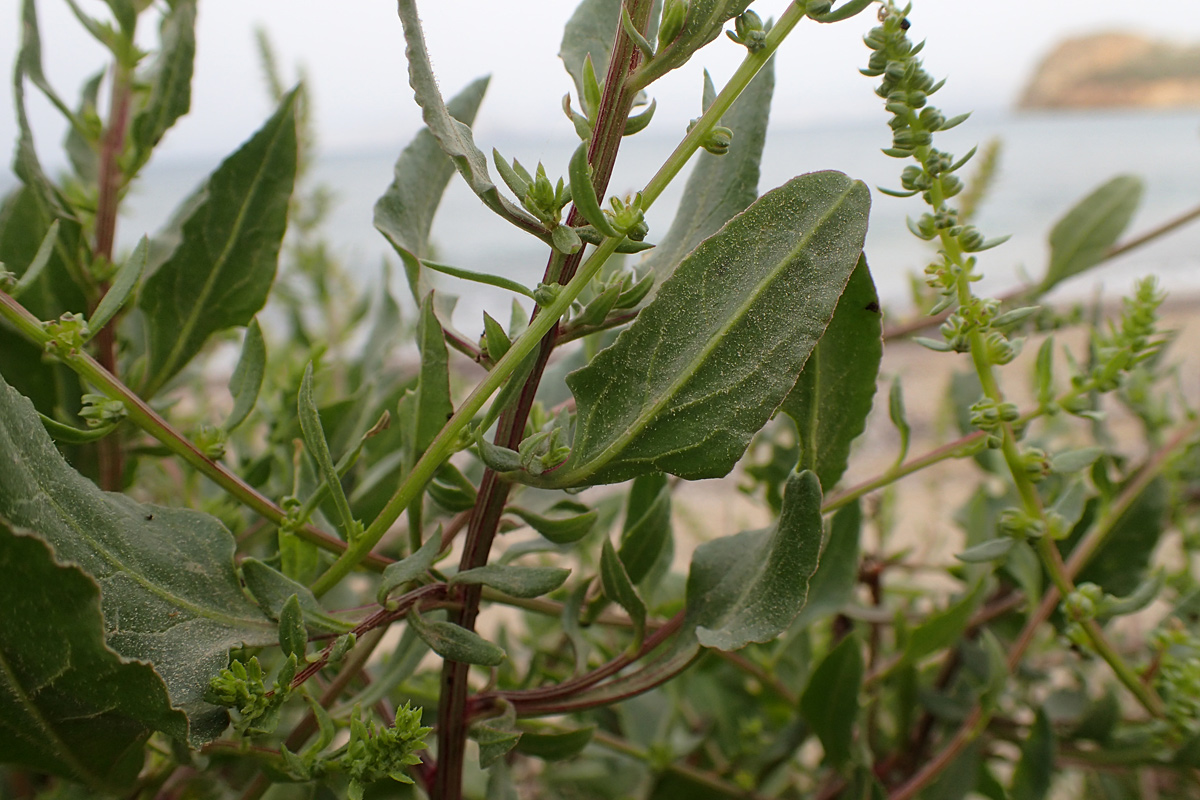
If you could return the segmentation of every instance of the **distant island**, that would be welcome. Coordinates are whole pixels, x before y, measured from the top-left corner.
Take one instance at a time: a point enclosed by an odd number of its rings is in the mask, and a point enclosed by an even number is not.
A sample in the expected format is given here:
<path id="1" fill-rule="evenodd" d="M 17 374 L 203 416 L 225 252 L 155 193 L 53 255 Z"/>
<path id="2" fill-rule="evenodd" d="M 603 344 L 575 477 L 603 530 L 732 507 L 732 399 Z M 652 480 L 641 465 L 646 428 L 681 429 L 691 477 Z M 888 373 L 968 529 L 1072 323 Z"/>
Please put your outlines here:
<path id="1" fill-rule="evenodd" d="M 1017 108 L 1024 110 L 1080 109 L 1091 108 L 1177 108 L 1200 107 L 1200 46 L 1188 46 L 1122 33 L 1101 33 L 1062 42 L 1042 60 L 1018 101 Z"/>

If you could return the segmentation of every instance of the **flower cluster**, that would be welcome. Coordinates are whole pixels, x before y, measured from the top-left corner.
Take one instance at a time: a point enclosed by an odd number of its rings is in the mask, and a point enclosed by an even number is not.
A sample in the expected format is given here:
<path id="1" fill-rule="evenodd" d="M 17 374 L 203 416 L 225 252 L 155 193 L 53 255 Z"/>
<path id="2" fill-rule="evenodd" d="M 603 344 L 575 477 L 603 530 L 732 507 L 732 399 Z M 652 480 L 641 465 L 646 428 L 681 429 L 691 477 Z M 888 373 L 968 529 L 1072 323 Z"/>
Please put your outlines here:
<path id="1" fill-rule="evenodd" d="M 251 735 L 272 733 L 278 724 L 280 708 L 291 692 L 291 683 L 296 674 L 297 660 L 294 654 L 282 666 L 271 691 L 267 689 L 262 669 L 256 657 L 252 657 L 245 665 L 239 660 L 234 660 L 229 667 L 211 679 L 206 698 L 208 702 L 235 710 L 237 714 L 234 724 L 238 735 Z"/>

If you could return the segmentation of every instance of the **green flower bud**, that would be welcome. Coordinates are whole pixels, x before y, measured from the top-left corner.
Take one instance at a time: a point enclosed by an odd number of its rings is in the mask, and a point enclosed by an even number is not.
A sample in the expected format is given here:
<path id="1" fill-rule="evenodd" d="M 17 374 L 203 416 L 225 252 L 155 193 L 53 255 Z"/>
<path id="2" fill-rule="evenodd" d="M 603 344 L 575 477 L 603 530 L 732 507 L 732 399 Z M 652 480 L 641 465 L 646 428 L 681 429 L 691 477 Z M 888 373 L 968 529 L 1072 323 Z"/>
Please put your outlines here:
<path id="1" fill-rule="evenodd" d="M 673 41 L 682 29 L 688 10 L 687 0 L 664 0 L 660 21 L 658 36 L 658 51 L 660 52 Z"/>
<path id="2" fill-rule="evenodd" d="M 197 446 L 207 459 L 217 461 L 224 457 L 226 451 L 227 433 L 221 428 L 208 425 L 202 425 L 195 441 Z"/>
<path id="3" fill-rule="evenodd" d="M 1022 467 L 1029 479 L 1035 483 L 1043 480 L 1049 475 L 1051 470 L 1049 458 L 1045 452 L 1039 448 L 1034 447 L 1028 449 L 1021 453 Z"/>
<path id="4" fill-rule="evenodd" d="M 98 428 L 117 423 L 124 419 L 127 415 L 127 410 L 123 402 L 119 400 L 111 399 L 104 395 L 87 393 L 82 396 L 83 407 L 79 413 L 80 417 L 84 418 L 89 428 Z"/>
<path id="5" fill-rule="evenodd" d="M 832 7 L 832 0 L 809 0 L 805 10 L 806 15 L 813 18 L 828 14 Z"/>
<path id="6" fill-rule="evenodd" d="M 90 337 L 90 333 L 87 323 L 82 314 L 74 313 L 64 313 L 59 319 L 44 324 L 45 329 L 51 338 L 45 345 L 46 352 L 53 355 L 64 356 L 70 356 L 78 354 Z"/>
<path id="7" fill-rule="evenodd" d="M 701 143 L 701 147 L 711 154 L 719 156 L 727 153 L 732 140 L 733 134 L 732 130 L 726 127 L 720 126 L 715 126 L 704 139 Z"/>

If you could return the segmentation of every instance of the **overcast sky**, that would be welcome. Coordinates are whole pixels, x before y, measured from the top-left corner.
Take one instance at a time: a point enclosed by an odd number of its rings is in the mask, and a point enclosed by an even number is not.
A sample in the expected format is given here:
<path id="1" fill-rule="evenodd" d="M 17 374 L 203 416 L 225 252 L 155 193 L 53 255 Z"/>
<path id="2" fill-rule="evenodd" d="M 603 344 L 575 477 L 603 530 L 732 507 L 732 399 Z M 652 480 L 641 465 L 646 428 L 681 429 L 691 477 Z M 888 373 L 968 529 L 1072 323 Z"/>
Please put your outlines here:
<path id="1" fill-rule="evenodd" d="M 391 0 L 202 0 L 199 13 L 198 48 L 192 114 L 170 132 L 158 158 L 179 159 L 230 152 L 270 113 L 252 38 L 255 25 L 267 28 L 289 77 L 303 64 L 311 77 L 320 143 L 326 152 L 397 149 L 417 131 L 419 116 L 406 83 L 401 29 Z M 1102 30 L 1126 30 L 1200 44 L 1200 18 L 1193 0 L 1158 0 L 1151 5 L 1118 0 L 1054 0 L 1038 3 L 1002 4 L 977 0 L 916 0 L 911 35 L 930 40 L 924 56 L 933 75 L 950 77 L 938 104 L 950 113 L 1010 106 L 1039 58 L 1060 38 Z M 551 136 L 572 135 L 558 104 L 571 85 L 556 55 L 563 25 L 576 4 L 570 0 L 426 0 L 420 4 L 432 58 L 446 96 L 474 78 L 489 73 L 494 77 L 477 126 L 480 136 L 504 132 Z M 837 25 L 802 24 L 780 51 L 772 124 L 798 127 L 881 114 L 869 80 L 855 73 L 868 57 L 860 38 L 874 21 L 871 11 Z M 105 65 L 103 54 L 81 29 L 62 0 L 39 0 L 45 66 L 50 79 L 63 95 L 72 99 L 85 78 Z M 700 68 L 707 65 L 718 82 L 730 73 L 745 50 L 722 38 L 651 90 L 659 101 L 657 128 L 681 127 L 699 112 Z M 56 164 L 63 127 L 40 97 L 32 108 L 42 158 Z M 0 0 L 0 53 L 0 64 L 11 65 L 18 45 L 20 0 Z M 15 140 L 10 81 L 0 81 L 0 142 Z M 752 6 L 764 17 L 779 15 L 786 0 L 759 0 Z M 107 9 L 102 0 L 80 0 L 80 5 L 101 17 Z M 143 25 L 146 45 L 153 44 L 154 25 Z"/>

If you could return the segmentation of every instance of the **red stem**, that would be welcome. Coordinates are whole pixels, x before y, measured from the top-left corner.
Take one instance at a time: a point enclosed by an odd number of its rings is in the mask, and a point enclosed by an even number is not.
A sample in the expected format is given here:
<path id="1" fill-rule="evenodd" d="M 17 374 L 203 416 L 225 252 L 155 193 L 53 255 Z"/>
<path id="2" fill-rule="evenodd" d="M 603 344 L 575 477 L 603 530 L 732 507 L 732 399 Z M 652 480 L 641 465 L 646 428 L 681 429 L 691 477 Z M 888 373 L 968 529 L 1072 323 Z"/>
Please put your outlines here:
<path id="1" fill-rule="evenodd" d="M 625 86 L 625 76 L 640 63 L 641 53 L 618 26 L 600 107 L 588 154 L 595 188 L 599 197 L 605 194 L 634 96 Z M 468 721 L 467 684 L 469 665 L 445 660 L 443 667 L 437 727 L 438 743 L 438 762 L 432 795 L 440 800 L 461 800 L 463 771 Z M 510 487 L 488 469 L 481 482 L 474 514 L 467 533 L 459 569 L 464 570 L 486 565 Z M 516 450 L 524 435 L 524 430 L 544 369 L 556 345 L 558 325 L 543 338 L 535 365 L 514 408 L 500 415 L 494 442 L 505 447 Z M 461 604 L 454 622 L 469 630 L 473 630 L 479 609 L 481 586 L 467 586 L 454 589 Z M 583 254 L 582 250 L 572 256 L 550 255 L 543 281 L 565 284 L 575 273 Z M 632 0 L 626 6 L 639 30 L 646 30 L 652 3 L 648 0 Z M 567 224 L 574 225 L 584 221 L 574 207 L 567 218 Z"/>

